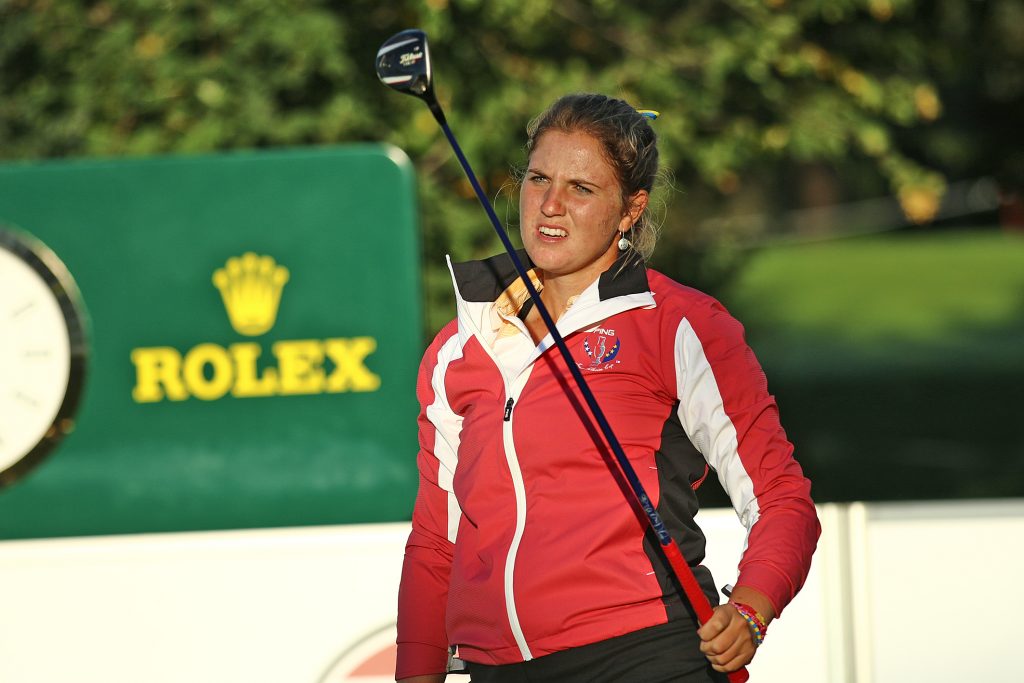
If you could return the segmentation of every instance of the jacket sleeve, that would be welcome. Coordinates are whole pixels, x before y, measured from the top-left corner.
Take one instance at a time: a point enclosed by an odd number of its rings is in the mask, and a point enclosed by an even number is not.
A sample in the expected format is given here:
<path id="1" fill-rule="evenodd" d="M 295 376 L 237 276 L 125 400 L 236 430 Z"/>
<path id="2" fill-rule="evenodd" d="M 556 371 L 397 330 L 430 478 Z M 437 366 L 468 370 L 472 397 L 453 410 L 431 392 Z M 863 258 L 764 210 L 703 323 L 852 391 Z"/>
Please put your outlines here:
<path id="1" fill-rule="evenodd" d="M 742 523 L 748 530 L 747 543 L 739 565 L 738 585 L 754 588 L 769 598 L 778 616 L 804 584 L 821 529 L 810 493 L 810 482 L 793 456 L 793 448 L 781 425 L 775 399 L 768 393 L 767 380 L 758 362 L 745 341 L 742 326 L 718 302 L 712 300 L 686 313 L 675 333 L 675 358 L 679 417 L 692 442 L 715 470 Z"/>
<path id="2" fill-rule="evenodd" d="M 412 530 L 407 542 L 398 599 L 398 622 L 396 680 L 416 675 L 442 673 L 446 670 L 449 643 L 446 636 L 445 615 L 451 566 L 460 513 L 453 491 L 453 479 L 457 449 L 457 434 L 462 421 L 448 406 L 444 390 L 444 376 L 448 363 L 457 351 L 458 338 L 453 323 L 445 327 L 427 350 L 421 363 L 417 383 L 417 395 L 420 405 L 418 421 L 419 449 L 417 459 L 419 486 L 412 518 Z"/>

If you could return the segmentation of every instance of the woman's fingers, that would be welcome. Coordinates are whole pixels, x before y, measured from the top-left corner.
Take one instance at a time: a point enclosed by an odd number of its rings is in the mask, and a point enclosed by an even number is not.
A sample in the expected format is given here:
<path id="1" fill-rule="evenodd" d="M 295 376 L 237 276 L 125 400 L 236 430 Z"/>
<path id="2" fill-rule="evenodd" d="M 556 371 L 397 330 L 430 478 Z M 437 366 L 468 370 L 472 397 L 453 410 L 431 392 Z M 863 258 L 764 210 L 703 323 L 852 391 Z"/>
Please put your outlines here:
<path id="1" fill-rule="evenodd" d="M 750 630 L 746 622 L 736 609 L 730 605 L 722 605 L 715 608 L 713 616 L 697 632 L 701 639 L 700 650 L 705 655 L 716 671 L 729 672 L 737 670 L 751 661 L 756 650 Z"/>

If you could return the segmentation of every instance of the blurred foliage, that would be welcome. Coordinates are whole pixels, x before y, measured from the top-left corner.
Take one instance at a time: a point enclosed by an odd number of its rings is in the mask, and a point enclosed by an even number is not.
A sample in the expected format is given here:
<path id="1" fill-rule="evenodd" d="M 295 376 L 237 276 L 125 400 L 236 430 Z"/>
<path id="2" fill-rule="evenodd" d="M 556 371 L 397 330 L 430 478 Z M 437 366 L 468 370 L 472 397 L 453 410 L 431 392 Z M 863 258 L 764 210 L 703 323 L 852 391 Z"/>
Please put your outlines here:
<path id="1" fill-rule="evenodd" d="M 711 283 L 729 271 L 730 260 L 693 248 L 729 243 L 730 234 L 701 235 L 697 215 L 790 203 L 804 171 L 824 165 L 842 174 L 849 193 L 893 193 L 911 221 L 926 222 L 936 213 L 948 173 L 978 173 L 1000 160 L 1002 175 L 1024 187 L 1024 142 L 1006 139 L 1005 112 L 1019 106 L 1024 92 L 1024 0 L 692 0 L 652 0 L 639 6 L 611 0 L 392 0 L 238 0 L 229 4 L 200 0 L 0 0 L 0 159 L 137 155 L 384 140 L 406 149 L 418 169 L 427 258 L 428 327 L 436 329 L 450 310 L 441 253 L 465 260 L 501 249 L 438 128 L 421 102 L 396 95 L 377 82 L 372 65 L 379 44 L 396 31 L 417 25 L 430 35 L 438 94 L 454 130 L 499 211 L 515 227 L 515 191 L 509 191 L 509 169 L 523 163 L 524 124 L 554 98 L 570 91 L 602 91 L 663 113 L 656 124 L 665 161 L 682 192 L 665 189 L 664 201 L 676 196 L 665 221 L 666 237 L 655 264 Z M 974 109 L 984 109 L 994 125 L 977 126 Z M 958 99 L 950 116 L 944 87 Z"/>

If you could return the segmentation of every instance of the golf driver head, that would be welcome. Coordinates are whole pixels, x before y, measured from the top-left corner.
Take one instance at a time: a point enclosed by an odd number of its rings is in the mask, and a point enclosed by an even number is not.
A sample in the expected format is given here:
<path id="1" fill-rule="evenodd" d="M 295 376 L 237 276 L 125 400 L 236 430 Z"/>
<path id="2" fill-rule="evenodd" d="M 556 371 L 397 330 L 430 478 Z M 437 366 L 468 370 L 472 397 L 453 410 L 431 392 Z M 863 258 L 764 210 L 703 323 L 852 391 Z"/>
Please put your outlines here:
<path id="1" fill-rule="evenodd" d="M 379 79 L 387 86 L 399 92 L 415 96 L 430 102 L 434 101 L 432 86 L 432 75 L 427 38 L 425 33 L 418 29 L 408 29 L 396 34 L 383 43 L 377 54 L 376 63 L 376 71 Z"/>

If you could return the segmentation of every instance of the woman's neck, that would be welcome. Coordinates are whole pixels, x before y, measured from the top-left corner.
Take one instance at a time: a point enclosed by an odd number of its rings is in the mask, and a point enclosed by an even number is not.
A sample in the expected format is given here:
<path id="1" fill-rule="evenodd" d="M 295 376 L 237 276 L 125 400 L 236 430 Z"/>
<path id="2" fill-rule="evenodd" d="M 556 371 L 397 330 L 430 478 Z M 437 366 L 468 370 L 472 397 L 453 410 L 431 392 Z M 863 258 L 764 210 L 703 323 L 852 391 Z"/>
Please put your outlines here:
<path id="1" fill-rule="evenodd" d="M 584 289 L 590 285 L 590 281 L 585 282 L 576 274 L 569 276 L 553 277 L 540 270 L 540 275 L 543 286 L 540 295 L 544 305 L 550 314 L 553 320 L 558 321 Z"/>

